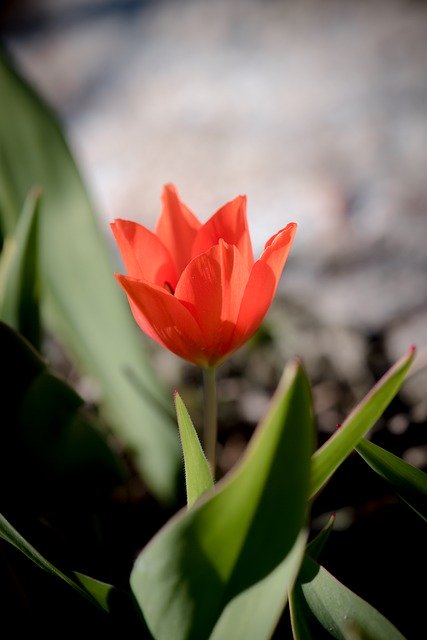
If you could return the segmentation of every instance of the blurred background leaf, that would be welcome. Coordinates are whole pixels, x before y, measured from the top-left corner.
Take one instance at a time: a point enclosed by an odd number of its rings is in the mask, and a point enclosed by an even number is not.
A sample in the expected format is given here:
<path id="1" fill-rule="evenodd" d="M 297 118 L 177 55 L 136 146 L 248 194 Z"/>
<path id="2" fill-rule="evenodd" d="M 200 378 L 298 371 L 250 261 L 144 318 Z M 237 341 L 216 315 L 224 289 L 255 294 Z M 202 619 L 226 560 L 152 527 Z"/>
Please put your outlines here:
<path id="1" fill-rule="evenodd" d="M 13 237 L 6 238 L 0 258 L 0 319 L 14 328 L 29 340 L 37 349 L 40 345 L 39 282 L 39 268 L 38 239 L 40 192 L 34 188 L 27 196 L 24 206 L 15 229 Z"/>
<path id="2" fill-rule="evenodd" d="M 82 369 L 90 373 L 102 387 L 102 409 L 114 429 L 133 454 L 137 466 L 150 488 L 159 499 L 170 500 L 175 493 L 177 468 L 180 460 L 178 439 L 171 416 L 171 410 L 144 354 L 142 340 L 113 276 L 114 269 L 109 258 L 105 242 L 78 172 L 59 127 L 49 110 L 19 76 L 2 53 L 0 57 L 0 93 L 2 97 L 0 116 L 0 223 L 2 238 L 13 235 L 27 193 L 36 184 L 42 189 L 39 256 L 41 264 L 42 296 L 42 313 L 47 326 L 63 342 Z"/>
<path id="3" fill-rule="evenodd" d="M 2 439 L 0 476 L 2 480 L 2 508 L 19 503 L 25 496 L 29 497 L 46 488 L 46 497 L 53 491 L 66 498 L 70 491 L 79 495 L 79 500 L 88 503 L 95 500 L 122 482 L 125 476 L 125 471 L 121 460 L 108 445 L 95 416 L 86 409 L 83 401 L 74 390 L 63 381 L 49 372 L 44 362 L 25 339 L 6 325 L 0 322 L 0 345 L 2 376 Z"/>
<path id="4" fill-rule="evenodd" d="M 110 535 L 113 528 L 110 517 L 112 493 L 121 487 L 128 473 L 119 452 L 110 446 L 111 440 L 95 415 L 72 388 L 50 372 L 42 358 L 26 340 L 10 327 L 0 321 L 1 389 L 0 509 L 6 519 L 3 523 L 3 537 L 42 568 L 62 578 L 81 593 L 88 592 L 105 608 L 113 598 L 115 616 L 124 611 L 129 629 L 140 628 L 140 617 L 123 590 L 127 583 L 129 567 L 126 561 L 127 548 L 115 548 L 106 536 L 106 518 Z M 15 628 L 25 628 L 25 620 L 39 628 L 64 622 L 73 610 L 76 619 L 66 621 L 69 629 L 81 626 L 83 620 L 99 631 L 106 624 L 96 611 L 56 581 L 32 569 L 26 560 L 23 564 L 18 553 L 4 545 L 0 545 L 0 597 L 6 609 L 6 620 L 13 620 L 14 606 L 24 615 L 14 621 Z M 107 583 L 116 581 L 120 589 L 113 592 Z M 117 570 L 117 563 L 124 565 Z M 122 521 L 116 529 L 124 526 Z M 71 572 L 75 567 L 79 573 Z"/>

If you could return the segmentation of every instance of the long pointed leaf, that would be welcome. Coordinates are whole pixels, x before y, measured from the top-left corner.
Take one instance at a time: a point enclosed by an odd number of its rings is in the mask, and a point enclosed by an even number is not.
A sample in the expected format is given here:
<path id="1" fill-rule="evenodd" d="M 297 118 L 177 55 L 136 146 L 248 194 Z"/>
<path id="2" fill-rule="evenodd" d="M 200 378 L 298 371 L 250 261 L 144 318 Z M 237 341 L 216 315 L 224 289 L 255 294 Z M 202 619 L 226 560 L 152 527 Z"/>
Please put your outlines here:
<path id="1" fill-rule="evenodd" d="M 180 436 L 184 459 L 187 499 L 188 508 L 206 491 L 212 487 L 214 483 L 210 469 L 189 414 L 180 396 L 177 392 L 175 395 L 175 402 Z"/>
<path id="2" fill-rule="evenodd" d="M 415 351 L 412 347 L 406 355 L 399 360 L 379 381 L 361 402 L 356 406 L 342 425 L 325 443 L 322 447 L 315 452 L 312 458 L 311 485 L 310 496 L 316 494 L 332 475 L 335 471 L 357 445 L 370 428 L 372 428 L 399 390 L 414 359 Z"/>
<path id="3" fill-rule="evenodd" d="M 4 56 L 0 54 L 0 225 L 3 236 L 13 233 L 25 197 L 32 185 L 39 185 L 43 192 L 40 237 L 41 275 L 43 282 L 42 312 L 49 327 L 67 346 L 79 364 L 100 383 L 103 396 L 102 408 L 116 432 L 134 454 L 136 464 L 154 493 L 165 500 L 170 499 L 176 488 L 175 482 L 179 464 L 179 443 L 169 406 L 166 402 L 144 353 L 142 340 L 113 275 L 114 268 L 110 260 L 105 242 L 82 182 L 61 131 L 49 110 L 15 72 Z"/>
<path id="4" fill-rule="evenodd" d="M 307 546 L 307 552 L 312 558 L 317 560 L 321 553 L 332 531 L 333 526 L 335 522 L 336 516 L 334 512 L 329 518 L 325 525 L 322 529 L 316 536 Z"/>
<path id="5" fill-rule="evenodd" d="M 108 600 L 109 593 L 115 588 L 113 586 L 91 578 L 82 574 L 76 574 L 75 577 L 69 576 L 58 569 L 38 552 L 8 521 L 1 513 L 0 515 L 0 537 L 16 548 L 40 568 L 65 582 L 82 596 L 105 611 L 109 611 Z"/>
<path id="6" fill-rule="evenodd" d="M 356 450 L 372 469 L 392 485 L 397 494 L 420 516 L 427 521 L 427 474 L 375 444 L 366 440 L 362 440 L 357 447 Z"/>
<path id="7" fill-rule="evenodd" d="M 131 574 L 131 587 L 151 631 L 157 640 L 197 640 L 208 637 L 228 603 L 270 576 L 298 546 L 297 542 L 306 517 L 310 457 L 312 445 L 312 417 L 309 385 L 300 365 L 296 363 L 288 367 L 266 418 L 258 428 L 241 462 L 236 469 L 196 503 L 191 510 L 181 512 L 160 531 L 139 556 Z M 288 571 L 274 611 L 267 606 L 267 625 L 271 629 L 283 607 L 292 571 Z M 247 612 L 246 601 L 243 597 L 242 610 Z"/>

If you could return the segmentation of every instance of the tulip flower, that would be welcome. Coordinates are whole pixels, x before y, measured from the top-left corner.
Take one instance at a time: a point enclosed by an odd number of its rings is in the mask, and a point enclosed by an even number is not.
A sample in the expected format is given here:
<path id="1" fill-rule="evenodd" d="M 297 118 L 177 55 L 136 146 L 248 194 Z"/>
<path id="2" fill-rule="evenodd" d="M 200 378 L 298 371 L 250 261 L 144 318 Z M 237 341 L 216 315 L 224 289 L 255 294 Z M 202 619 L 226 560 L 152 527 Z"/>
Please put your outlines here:
<path id="1" fill-rule="evenodd" d="M 295 234 L 296 224 L 292 222 L 269 239 L 259 260 L 254 260 L 246 216 L 246 198 L 240 195 L 220 209 L 203 225 L 179 199 L 174 186 L 166 185 L 163 192 L 163 207 L 154 233 L 136 222 L 120 219 L 115 220 L 111 225 L 128 275 L 115 275 L 126 293 L 134 316 L 141 330 L 161 345 L 188 361 L 205 368 L 218 365 L 250 338 L 259 327 L 272 301 Z"/>
<path id="2" fill-rule="evenodd" d="M 202 367 L 204 375 L 205 417 L 204 421 L 205 453 L 214 473 L 215 465 L 217 403 L 216 399 L 215 368 L 250 338 L 259 327 L 272 301 L 296 231 L 296 223 L 290 223 L 269 239 L 260 258 L 255 262 L 246 217 L 246 197 L 239 196 L 222 207 L 203 225 L 181 201 L 173 185 L 166 185 L 163 192 L 163 207 L 154 233 L 136 222 L 118 219 L 111 224 L 128 275 L 115 275 L 126 293 L 135 319 L 142 331 L 161 345 L 188 361 Z"/>

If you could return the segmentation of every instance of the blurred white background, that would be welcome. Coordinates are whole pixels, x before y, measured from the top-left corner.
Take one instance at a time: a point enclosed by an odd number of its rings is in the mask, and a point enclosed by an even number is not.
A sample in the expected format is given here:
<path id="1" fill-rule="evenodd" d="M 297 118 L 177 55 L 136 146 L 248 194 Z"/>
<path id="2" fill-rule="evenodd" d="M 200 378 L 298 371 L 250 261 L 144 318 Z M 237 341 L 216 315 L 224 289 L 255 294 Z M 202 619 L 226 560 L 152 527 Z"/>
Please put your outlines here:
<path id="1" fill-rule="evenodd" d="M 196 0 L 133 1 L 95 0 L 20 0 L 1 4 L 1 25 L 4 39 L 24 71 L 56 110 L 66 128 L 81 171 L 91 191 L 106 235 L 108 221 L 114 217 L 132 217 L 152 227 L 159 212 L 162 184 L 174 181 L 183 199 L 203 220 L 238 193 L 246 193 L 255 249 L 259 252 L 267 238 L 292 219 L 300 223 L 296 244 L 282 283 L 284 293 L 323 323 L 364 332 L 385 332 L 389 357 L 396 358 L 412 342 L 427 346 L 427 108 L 427 6 L 424 2 L 387 0 L 365 1 Z"/>

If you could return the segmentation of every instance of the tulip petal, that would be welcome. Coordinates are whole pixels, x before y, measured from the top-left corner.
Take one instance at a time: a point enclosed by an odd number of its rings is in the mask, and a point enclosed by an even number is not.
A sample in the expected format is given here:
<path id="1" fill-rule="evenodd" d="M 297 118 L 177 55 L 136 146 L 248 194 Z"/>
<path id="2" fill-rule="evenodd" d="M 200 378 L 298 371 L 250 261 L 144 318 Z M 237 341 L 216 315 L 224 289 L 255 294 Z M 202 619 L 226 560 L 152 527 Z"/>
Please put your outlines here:
<path id="1" fill-rule="evenodd" d="M 142 330 L 157 342 L 179 356 L 191 362 L 204 366 L 208 364 L 204 351 L 204 339 L 197 323 L 187 308 L 173 295 L 161 287 L 139 280 L 117 274 L 116 278 L 127 294 L 134 317 Z"/>
<path id="2" fill-rule="evenodd" d="M 272 302 L 276 286 L 276 280 L 273 272 L 269 265 L 259 259 L 254 265 L 249 278 L 244 294 L 234 333 L 232 338 L 233 352 L 251 337 L 259 327 Z"/>
<path id="3" fill-rule="evenodd" d="M 217 245 L 220 239 L 222 239 L 229 244 L 237 246 L 246 264 L 249 271 L 252 267 L 254 262 L 252 247 L 246 215 L 246 196 L 239 196 L 222 207 L 200 228 L 194 241 L 192 253 L 193 258 L 209 250 L 212 246 Z"/>
<path id="4" fill-rule="evenodd" d="M 242 301 L 233 338 L 233 351 L 250 338 L 259 327 L 272 302 L 281 274 L 290 250 L 297 226 L 295 223 L 290 223 L 266 242 L 264 251 L 260 259 L 255 262 L 249 277 Z"/>
<path id="5" fill-rule="evenodd" d="M 209 359 L 209 364 L 213 364 L 228 352 L 249 274 L 246 264 L 237 247 L 228 244 L 220 239 L 218 244 L 212 247 L 209 251 L 198 256 L 192 260 L 182 274 L 176 288 L 175 295 L 187 308 L 198 323 L 203 337 L 204 351 Z"/>
<path id="6" fill-rule="evenodd" d="M 128 276 L 148 281 L 161 286 L 168 286 L 173 290 L 177 281 L 177 274 L 170 254 L 156 235 L 140 224 L 122 219 L 118 219 L 110 224 L 127 271 Z"/>
<path id="7" fill-rule="evenodd" d="M 191 211 L 180 201 L 175 186 L 168 183 L 164 188 L 162 196 L 163 206 L 159 219 L 158 219 L 155 232 L 170 253 L 175 264 L 178 275 L 179 276 L 191 258 L 191 252 L 194 240 L 201 224 Z"/>
<path id="8" fill-rule="evenodd" d="M 276 279 L 276 288 L 292 245 L 297 228 L 297 224 L 292 222 L 275 234 L 267 241 L 262 255 L 260 259 L 271 267 Z"/>

